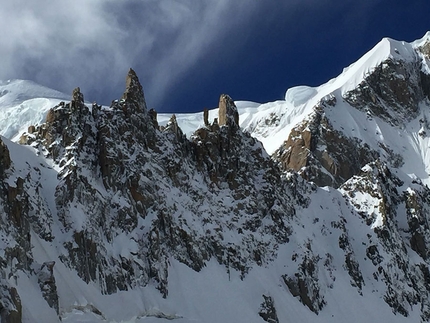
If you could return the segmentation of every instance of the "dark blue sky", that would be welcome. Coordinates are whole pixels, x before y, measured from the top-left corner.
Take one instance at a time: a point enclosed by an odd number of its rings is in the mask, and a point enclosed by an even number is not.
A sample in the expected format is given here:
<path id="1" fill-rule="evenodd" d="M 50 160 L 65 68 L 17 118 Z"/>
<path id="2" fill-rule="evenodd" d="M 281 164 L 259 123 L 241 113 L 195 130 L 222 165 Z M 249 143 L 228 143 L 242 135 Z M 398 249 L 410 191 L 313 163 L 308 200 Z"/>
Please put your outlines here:
<path id="1" fill-rule="evenodd" d="M 374 0 L 361 2 L 349 0 L 286 0 L 282 1 L 214 0 L 127 0 L 114 2 L 101 0 L 83 1 L 65 0 L 56 4 L 49 0 L 28 1 L 18 0 L 4 3 L 0 15 L 0 28 L 10 36 L 1 40 L 0 53 L 0 79 L 22 78 L 29 79 L 69 94 L 75 86 L 80 86 L 87 100 L 107 104 L 120 96 L 124 90 L 125 76 L 129 67 L 133 67 L 141 80 L 149 106 L 160 112 L 183 112 L 200 111 L 206 107 L 216 107 L 220 93 L 227 93 L 235 100 L 265 102 L 283 99 L 287 88 L 298 85 L 317 86 L 336 76 L 346 67 L 362 56 L 384 37 L 410 41 L 420 38 L 430 29 L 430 1 L 422 0 Z"/>
<path id="2" fill-rule="evenodd" d="M 191 70 L 183 77 L 179 87 L 172 91 L 170 96 L 163 100 L 159 110 L 166 111 L 194 111 L 217 105 L 219 93 L 228 93 L 234 100 L 247 100 L 259 102 L 266 102 L 284 98 L 286 88 L 298 85 L 318 86 L 341 73 L 342 69 L 358 59 L 384 37 L 388 37 L 400 40 L 412 41 L 423 36 L 430 27 L 430 1 L 382 1 L 363 16 L 359 12 L 355 16 L 352 8 L 346 8 L 341 5 L 336 7 L 336 1 L 331 2 L 335 5 L 322 9 L 318 6 L 299 9 L 287 19 L 283 19 L 285 12 L 270 8 L 255 18 L 255 23 L 240 34 L 233 33 L 226 36 L 224 40 L 228 45 L 225 50 L 232 46 L 236 52 L 229 55 L 221 53 L 210 61 L 200 61 L 198 67 Z M 246 39 L 238 46 L 234 46 L 234 41 L 242 36 Z"/>

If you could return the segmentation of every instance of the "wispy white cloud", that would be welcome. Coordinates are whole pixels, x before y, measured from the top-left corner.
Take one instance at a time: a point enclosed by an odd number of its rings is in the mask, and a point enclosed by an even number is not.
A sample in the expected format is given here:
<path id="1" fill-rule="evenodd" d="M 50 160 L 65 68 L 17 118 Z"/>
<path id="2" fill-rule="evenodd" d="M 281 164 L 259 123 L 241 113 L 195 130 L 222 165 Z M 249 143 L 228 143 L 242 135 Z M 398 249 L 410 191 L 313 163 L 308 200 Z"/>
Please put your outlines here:
<path id="1" fill-rule="evenodd" d="M 5 36 L 0 41 L 0 54 L 3 62 L 0 66 L 0 78 L 29 78 L 64 91 L 69 91 L 73 87 L 79 85 L 86 91 L 96 95 L 104 92 L 105 88 L 112 89 L 122 82 L 128 67 L 139 66 L 138 73 L 143 80 L 147 95 L 154 103 L 158 102 L 179 75 L 183 73 L 200 57 L 212 49 L 212 44 L 239 21 L 244 21 L 256 6 L 247 4 L 245 0 L 230 1 L 162 0 L 121 1 L 103 0 L 91 0 L 58 1 L 42 0 L 34 1 L 16 0 L 14 1 L 3 1 L 0 13 L 0 28 Z"/>
<path id="2" fill-rule="evenodd" d="M 9 63 L 0 65 L 0 78 L 15 77 L 28 78 L 54 86 L 63 90 L 75 86 L 78 81 L 91 85 L 90 79 L 97 80 L 96 75 L 104 69 L 104 63 L 111 68 L 122 68 L 125 61 L 124 53 L 116 49 L 116 43 L 123 35 L 123 31 L 114 24 L 110 23 L 109 15 L 104 12 L 104 1 L 95 0 L 89 1 L 80 0 L 55 2 L 47 0 L 30 1 L 19 0 L 15 1 L 5 1 L 0 12 L 0 29 L 5 37 L 1 38 L 0 56 Z"/>
<path id="3" fill-rule="evenodd" d="M 259 16 L 260 11 L 266 14 L 271 11 L 281 10 L 294 15 L 294 8 L 319 5 L 317 0 L 290 1 L 269 4 L 263 1 L 231 0 L 127 0 L 120 1 L 108 0 L 65 0 L 61 1 L 41 0 L 36 1 L 20 0 L 0 0 L 1 5 L 0 18 L 0 30 L 4 36 L 0 38 L 0 79 L 11 78 L 27 78 L 69 93 L 73 87 L 80 86 L 89 99 L 105 96 L 105 103 L 121 94 L 125 74 L 129 67 L 135 67 L 142 81 L 148 101 L 153 105 L 157 105 L 189 70 L 208 57 L 226 57 L 231 49 L 223 40 L 230 34 L 234 34 L 239 38 L 235 41 L 240 44 L 241 38 L 252 37 L 246 34 L 246 25 L 268 17 Z"/>

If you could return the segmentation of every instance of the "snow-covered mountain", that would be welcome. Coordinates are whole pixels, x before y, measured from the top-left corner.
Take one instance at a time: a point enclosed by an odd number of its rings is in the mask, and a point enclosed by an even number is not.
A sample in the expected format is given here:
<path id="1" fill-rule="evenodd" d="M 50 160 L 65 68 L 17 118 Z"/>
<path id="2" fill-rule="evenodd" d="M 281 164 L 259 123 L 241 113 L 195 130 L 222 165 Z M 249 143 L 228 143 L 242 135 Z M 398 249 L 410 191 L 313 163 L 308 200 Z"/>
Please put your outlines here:
<path id="1" fill-rule="evenodd" d="M 17 140 L 22 133 L 27 130 L 30 125 L 40 124 L 44 122 L 47 112 L 54 106 L 58 104 L 62 101 L 70 100 L 70 96 L 48 88 L 27 80 L 10 80 L 6 81 L 0 81 L 0 126 L 1 130 L 0 134 L 8 138 Z"/>
<path id="2" fill-rule="evenodd" d="M 284 100 L 270 103 L 235 102 L 227 95 L 221 95 L 217 109 L 196 114 L 169 116 L 147 109 L 141 83 L 132 69 L 127 74 L 125 94 L 109 107 L 86 104 L 78 87 L 70 97 L 25 81 L 12 81 L 0 84 L 0 116 L 2 139 L 0 143 L 1 220 L 0 233 L 0 314 L 2 322 L 160 322 L 168 320 L 187 322 L 424 322 L 430 321 L 429 220 L 430 205 L 428 140 L 430 104 L 430 33 L 420 40 L 410 43 L 385 39 L 336 78 L 316 88 L 302 86 L 288 89 Z"/>

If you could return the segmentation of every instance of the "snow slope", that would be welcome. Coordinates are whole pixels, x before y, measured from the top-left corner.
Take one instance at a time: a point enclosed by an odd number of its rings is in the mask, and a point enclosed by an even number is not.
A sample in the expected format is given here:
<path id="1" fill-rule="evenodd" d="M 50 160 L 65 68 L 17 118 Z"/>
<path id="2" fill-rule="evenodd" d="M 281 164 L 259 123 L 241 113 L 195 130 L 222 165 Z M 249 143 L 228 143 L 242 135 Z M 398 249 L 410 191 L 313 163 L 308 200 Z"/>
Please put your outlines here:
<path id="1" fill-rule="evenodd" d="M 63 100 L 67 100 L 68 96 L 27 81 L 12 81 L 0 84 L 0 126 L 2 135 L 13 140 L 4 140 L 9 149 L 14 165 L 14 175 L 8 180 L 12 183 L 28 174 L 42 184 L 37 188 L 53 216 L 52 231 L 56 239 L 52 242 L 45 241 L 32 231 L 32 250 L 35 266 L 48 261 L 56 261 L 54 269 L 63 322 L 163 322 L 170 320 L 181 322 L 263 322 L 256 311 L 263 301 L 262 295 L 270 296 L 274 301 L 280 322 L 363 322 L 363 317 L 369 322 L 417 322 L 421 319 L 419 305 L 411 306 L 409 316 L 393 315 L 391 308 L 384 303 L 384 280 L 374 280 L 375 269 L 367 258 L 367 244 L 378 239 L 373 229 L 383 226 L 383 216 L 378 210 L 380 203 L 377 197 L 359 192 L 350 198 L 354 203 L 349 204 L 343 195 L 348 193 L 346 189 L 316 188 L 309 194 L 310 206 L 298 209 L 297 217 L 290 219 L 292 233 L 290 242 L 279 247 L 276 259 L 271 263 L 255 267 L 243 278 L 238 271 L 224 267 L 212 259 L 198 273 L 171 257 L 168 268 L 169 294 L 166 298 L 151 285 L 104 296 L 95 282 L 86 283 L 59 258 L 63 253 L 61 242 L 71 237 L 62 237 L 64 233 L 56 212 L 54 191 L 59 184 L 58 168 L 31 147 L 21 146 L 14 143 L 29 125 L 41 123 L 52 106 Z M 396 127 L 377 117 L 370 118 L 365 112 L 357 110 L 342 99 L 342 95 L 357 87 L 374 68 L 389 58 L 420 60 L 414 48 L 430 39 L 428 33 L 423 39 L 413 43 L 400 42 L 390 39 L 384 39 L 359 60 L 344 70 L 338 77 L 319 87 L 298 86 L 287 90 L 284 100 L 261 104 L 243 101 L 236 102 L 240 117 L 240 126 L 262 142 L 270 155 L 288 138 L 292 128 L 311 114 L 316 104 L 326 97 L 336 98 L 337 104 L 324 111 L 334 128 L 347 136 L 360 139 L 372 148 L 383 153 L 381 145 L 404 157 L 404 163 L 396 172 L 403 182 L 401 189 L 409 190 L 416 178 L 430 185 L 430 138 L 422 135 L 422 126 L 418 119 L 430 117 L 429 102 L 422 102 L 419 117 Z M 311 311 L 291 295 L 285 282 L 280 278 L 284 275 L 294 276 L 299 265 L 294 259 L 295 255 L 315 257 L 320 266 L 317 270 L 322 294 L 327 305 L 318 315 Z M 57 313 L 35 292 L 39 290 L 38 281 L 18 270 L 17 276 L 10 276 L 9 283 L 17 288 L 24 305 L 23 322 L 58 322 Z M 176 114 L 177 123 L 188 136 L 203 125 L 203 114 Z M 111 243 L 104 245 L 108 253 L 121 256 L 134 252 L 136 246 L 128 241 L 126 236 L 117 235 Z M 361 267 L 363 286 L 357 289 L 345 269 L 345 254 L 354 255 Z M 342 250 L 339 246 L 340 237 L 347 232 L 353 250 Z M 361 211 L 376 217 L 370 226 L 358 215 Z M 224 238 L 234 243 L 240 239 L 235 231 L 227 231 Z M 161 125 L 167 124 L 171 115 L 159 114 L 157 119 Z M 78 209 L 74 212 L 76 228 L 83 226 Z M 406 210 L 399 209 L 399 224 L 406 218 Z M 382 259 L 390 259 L 390 255 L 379 245 Z M 411 265 L 419 265 L 421 260 L 417 257 L 410 259 Z M 209 121 L 217 117 L 216 109 L 209 112 Z"/>
<path id="2" fill-rule="evenodd" d="M 366 258 L 364 237 L 374 234 L 360 217 L 352 213 L 337 190 L 326 188 L 316 190 L 311 196 L 311 206 L 300 211 L 299 221 L 292 221 L 293 236 L 290 242 L 280 247 L 277 258 L 268 265 L 253 268 L 244 278 L 234 269 L 227 270 L 214 260 L 209 261 L 201 271 L 197 272 L 172 258 L 169 267 L 169 295 L 165 299 L 152 285 L 127 291 L 120 291 L 111 295 L 103 295 L 95 283 L 86 283 L 72 270 L 64 265 L 59 257 L 61 244 L 40 239 L 36 233 L 32 232 L 34 268 L 46 261 L 55 261 L 54 274 L 56 278 L 57 290 L 60 301 L 62 322 L 72 323 L 79 322 L 109 322 L 113 323 L 166 322 L 171 320 L 182 323 L 203 322 L 209 323 L 230 322 L 263 322 L 256 312 L 263 300 L 262 295 L 271 296 L 276 306 L 279 322 L 316 322 L 325 323 L 342 322 L 361 323 L 364 316 L 368 322 L 419 322 L 419 306 L 412 307 L 410 316 L 392 315 L 391 309 L 381 302 L 384 285 L 382 281 L 375 282 L 371 276 L 372 266 L 361 268 L 366 283 L 360 293 L 351 287 L 350 276 L 343 270 L 344 252 L 336 246 L 343 229 L 349 232 L 359 258 Z M 323 271 L 319 272 L 324 298 L 327 306 L 317 315 L 301 304 L 298 299 L 289 294 L 288 288 L 280 277 L 286 274 L 293 274 L 298 264 L 291 259 L 296 254 L 305 253 L 310 243 L 315 255 L 330 255 L 330 273 L 327 277 Z M 53 190 L 58 183 L 57 172 L 42 156 L 35 156 L 33 148 L 19 145 L 6 140 L 14 164 L 16 177 L 28 172 L 33 176 L 40 176 L 47 179 L 40 187 L 46 197 L 54 197 Z M 59 322 L 56 313 L 40 296 L 38 282 L 19 271 L 9 282 L 17 288 L 23 304 L 23 322 Z M 336 228 L 329 224 L 339 221 L 338 214 L 346 214 L 346 228 Z M 52 230 L 58 241 L 63 233 L 58 221 L 54 221 Z M 113 243 L 104 245 L 114 253 L 119 246 Z M 231 241 L 240 240 L 236 233 L 230 232 Z M 130 249 L 130 244 L 120 241 L 121 248 Z M 55 214 L 53 201 L 47 201 Z"/>
<path id="3" fill-rule="evenodd" d="M 113 323 L 166 322 L 171 320 L 182 323 L 203 322 L 209 323 L 230 322 L 263 322 L 256 312 L 263 300 L 262 295 L 271 296 L 276 306 L 279 322 L 318 322 L 323 323 L 342 322 L 361 323 L 364 316 L 368 322 L 419 322 L 419 306 L 412 307 L 410 316 L 393 315 L 390 308 L 382 303 L 380 291 L 384 289 L 382 281 L 376 282 L 371 278 L 372 267 L 361 269 L 370 277 L 364 276 L 366 284 L 360 293 L 351 287 L 350 276 L 342 270 L 344 253 L 337 245 L 339 236 L 343 230 L 349 231 L 361 258 L 366 258 L 363 237 L 372 233 L 367 225 L 344 204 L 342 196 L 337 190 L 325 188 L 316 190 L 311 196 L 312 205 L 300 211 L 300 221 L 292 221 L 293 231 L 292 241 L 279 247 L 277 259 L 267 265 L 253 268 L 244 278 L 234 269 L 227 270 L 214 260 L 209 261 L 201 271 L 197 272 L 172 258 L 169 267 L 169 295 L 165 298 L 151 285 L 127 291 L 120 291 L 111 295 L 103 295 L 95 283 L 86 283 L 72 270 L 64 265 L 59 257 L 61 245 L 58 241 L 63 233 L 59 221 L 54 221 L 52 230 L 56 238 L 53 243 L 40 239 L 36 233 L 32 234 L 34 268 L 47 261 L 55 261 L 54 274 L 60 301 L 62 322 L 72 323 L 79 322 L 109 322 Z M 298 264 L 292 260 L 293 255 L 304 253 L 309 243 L 314 254 L 331 255 L 331 274 L 326 276 L 323 271 L 319 272 L 324 298 L 328 305 L 318 315 L 312 312 L 289 293 L 288 288 L 280 277 L 286 274 L 293 274 Z M 40 187 L 46 197 L 54 197 L 53 190 L 58 183 L 57 172 L 43 156 L 36 156 L 34 149 L 5 140 L 14 163 L 16 177 L 28 173 L 47 179 Z M 10 278 L 10 283 L 17 288 L 23 304 L 23 322 L 59 322 L 56 313 L 40 296 L 37 280 L 18 270 L 17 275 Z M 346 229 L 335 228 L 329 224 L 339 221 L 338 213 L 347 215 Z M 241 240 L 237 233 L 229 232 L 231 241 Z M 117 247 L 114 243 L 104 245 L 114 253 Z M 47 201 L 55 214 L 55 203 Z M 121 247 L 127 249 L 130 245 L 121 241 Z"/>
<path id="4" fill-rule="evenodd" d="M 405 154 L 415 158 L 408 158 L 403 168 L 406 173 L 415 174 L 429 185 L 430 161 L 430 156 L 428 152 L 429 142 L 428 138 L 419 136 L 420 126 L 417 120 L 412 120 L 401 129 L 392 127 L 378 117 L 371 120 L 363 113 L 358 111 L 343 101 L 342 95 L 357 87 L 374 68 L 389 58 L 411 61 L 418 59 L 416 49 L 430 39 L 429 32 L 423 38 L 411 43 L 385 38 L 356 62 L 345 68 L 339 76 L 318 87 L 299 86 L 286 90 L 285 100 L 266 103 L 261 104 L 247 101 L 237 101 L 240 126 L 262 142 L 267 152 L 271 154 L 287 139 L 292 128 L 312 113 L 313 107 L 325 97 L 336 97 L 338 104 L 335 110 L 329 113 L 329 119 L 333 121 L 333 126 L 349 136 L 362 140 L 378 151 L 381 144 L 391 148 L 394 152 L 401 155 Z M 21 134 L 27 130 L 28 126 L 41 124 L 44 120 L 49 109 L 61 101 L 68 100 L 69 96 L 60 92 L 41 86 L 31 81 L 17 80 L 0 82 L 0 134 L 14 141 L 18 140 Z M 203 113 L 193 113 L 189 114 L 177 114 L 176 119 L 183 132 L 189 137 L 196 129 L 203 126 Z M 165 126 L 170 118 L 171 114 L 158 114 L 158 123 Z M 218 113 L 217 109 L 209 110 L 209 122 L 216 118 Z M 421 117 L 428 117 L 427 109 L 423 106 Z"/>
<path id="5" fill-rule="evenodd" d="M 6 81 L 0 81 L 0 134 L 10 139 L 18 140 L 20 135 L 27 130 L 28 126 L 41 124 L 45 119 L 47 111 L 61 101 L 70 100 L 70 96 L 60 92 L 40 85 L 31 81 L 25 80 L 10 80 Z"/>
<path id="6" fill-rule="evenodd" d="M 318 87 L 299 86 L 288 89 L 284 100 L 260 104 L 255 102 L 241 101 L 236 102 L 240 118 L 239 119 L 241 128 L 252 133 L 256 138 L 262 141 L 269 154 L 273 153 L 287 138 L 293 126 L 305 118 L 319 101 L 327 96 L 334 95 L 340 98 L 345 93 L 355 88 L 377 66 L 389 58 L 405 60 L 412 60 L 417 59 L 416 47 L 420 46 L 430 39 L 430 33 L 427 33 L 423 38 L 411 43 L 384 38 L 372 49 L 357 61 L 348 67 L 337 77 Z M 69 100 L 70 96 L 26 80 L 14 80 L 0 83 L 0 134 L 10 139 L 18 139 L 20 134 L 31 124 L 41 124 L 48 109 L 62 100 Z M 198 127 L 203 126 L 203 113 L 192 113 L 190 114 L 177 114 L 176 118 L 180 127 L 187 136 L 191 135 Z M 163 113 L 158 115 L 159 125 L 165 125 L 172 115 Z M 209 119 L 210 123 L 217 115 L 217 109 L 209 110 Z"/>

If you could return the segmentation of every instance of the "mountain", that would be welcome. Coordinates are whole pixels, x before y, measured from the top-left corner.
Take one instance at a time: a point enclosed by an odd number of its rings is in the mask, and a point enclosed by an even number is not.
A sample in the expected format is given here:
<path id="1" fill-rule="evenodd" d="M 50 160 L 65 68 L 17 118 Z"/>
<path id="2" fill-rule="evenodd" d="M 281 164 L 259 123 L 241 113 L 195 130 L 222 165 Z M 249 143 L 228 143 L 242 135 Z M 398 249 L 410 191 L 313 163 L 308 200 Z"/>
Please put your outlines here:
<path id="1" fill-rule="evenodd" d="M 69 100 L 70 96 L 48 88 L 27 80 L 9 80 L 4 82 L 0 80 L 0 121 L 1 135 L 11 139 L 17 139 L 25 130 L 26 132 L 29 125 L 40 124 L 45 120 L 46 114 L 49 109 L 63 101 Z"/>
<path id="2" fill-rule="evenodd" d="M 71 98 L 25 81 L 10 81 L 6 86 L 0 111 L 4 124 L 0 146 L 0 181 L 3 192 L 0 196 L 0 312 L 1 322 L 162 322 L 168 320 L 184 322 L 426 322 L 430 320 L 429 222 L 430 192 L 428 187 L 430 88 L 430 37 L 430 33 L 412 44 L 386 38 L 336 78 L 317 88 L 302 86 L 288 89 L 284 100 L 270 103 L 235 102 L 227 95 L 221 94 L 217 109 L 196 114 L 165 116 L 147 107 L 142 85 L 131 68 L 126 78 L 125 93 L 108 107 L 86 103 L 79 87 L 73 90 Z M 34 124 L 23 126 L 24 116 Z"/>

